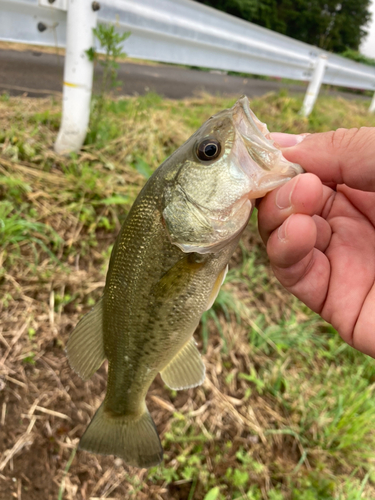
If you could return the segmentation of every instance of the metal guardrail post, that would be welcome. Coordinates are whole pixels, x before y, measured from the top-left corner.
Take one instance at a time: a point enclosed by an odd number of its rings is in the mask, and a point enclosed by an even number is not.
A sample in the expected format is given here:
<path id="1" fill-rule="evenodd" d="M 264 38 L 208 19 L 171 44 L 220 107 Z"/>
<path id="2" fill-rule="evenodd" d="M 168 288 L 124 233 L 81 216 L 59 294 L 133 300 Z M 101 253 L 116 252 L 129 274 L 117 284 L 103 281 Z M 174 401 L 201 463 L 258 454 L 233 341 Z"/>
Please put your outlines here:
<path id="1" fill-rule="evenodd" d="M 325 70 L 327 62 L 327 54 L 320 54 L 316 64 L 314 70 L 312 77 L 306 92 L 303 104 L 301 111 L 301 114 L 306 117 L 310 114 L 312 110 L 320 90 L 321 85 L 323 80 Z"/>
<path id="2" fill-rule="evenodd" d="M 98 3 L 91 0 L 68 0 L 66 53 L 64 71 L 62 114 L 61 126 L 54 147 L 56 152 L 60 154 L 75 152 L 80 149 L 85 139 L 89 122 L 93 75 L 93 63 L 88 58 L 86 51 L 94 45 L 93 29 L 97 23 L 97 11 Z"/>
<path id="3" fill-rule="evenodd" d="M 375 112 L 375 92 L 374 94 L 369 108 L 369 112 L 371 113 Z"/>

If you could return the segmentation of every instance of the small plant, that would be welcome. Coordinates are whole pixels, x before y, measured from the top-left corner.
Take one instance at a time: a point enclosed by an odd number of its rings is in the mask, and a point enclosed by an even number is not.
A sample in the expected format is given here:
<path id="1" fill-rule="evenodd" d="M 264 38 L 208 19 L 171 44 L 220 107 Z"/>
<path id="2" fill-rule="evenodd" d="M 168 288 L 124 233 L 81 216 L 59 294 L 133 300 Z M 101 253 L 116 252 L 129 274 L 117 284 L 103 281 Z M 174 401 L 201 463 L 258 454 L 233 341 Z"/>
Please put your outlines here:
<path id="1" fill-rule="evenodd" d="M 340 55 L 360 63 L 369 65 L 370 66 L 375 66 L 375 59 L 366 56 L 357 51 L 351 49 L 347 49 L 342 53 Z"/>
<path id="2" fill-rule="evenodd" d="M 104 59 L 100 58 L 98 53 L 93 46 L 85 52 L 90 60 L 94 62 L 98 61 L 102 67 L 103 71 L 99 93 L 96 97 L 91 116 L 90 132 L 87 139 L 89 143 L 95 142 L 98 134 L 99 126 L 103 113 L 106 100 L 106 96 L 109 91 L 122 83 L 117 80 L 118 70 L 119 66 L 116 59 L 126 57 L 126 53 L 123 51 L 122 44 L 130 35 L 130 31 L 122 34 L 117 33 L 113 25 L 108 26 L 101 24 L 92 30 L 95 36 L 104 52 Z"/>
<path id="3" fill-rule="evenodd" d="M 25 216 L 21 210 L 14 211 L 13 204 L 9 201 L 3 201 L 0 205 L 0 255 L 3 254 L 2 258 L 6 259 L 9 248 L 9 256 L 10 262 L 14 262 L 16 257 L 20 258 L 20 248 L 27 244 L 34 252 L 36 262 L 38 258 L 37 248 L 44 250 L 52 260 L 59 261 L 50 247 L 56 249 L 61 245 L 63 241 L 59 234 L 50 226 L 40 222 L 33 220 L 32 212 Z"/>

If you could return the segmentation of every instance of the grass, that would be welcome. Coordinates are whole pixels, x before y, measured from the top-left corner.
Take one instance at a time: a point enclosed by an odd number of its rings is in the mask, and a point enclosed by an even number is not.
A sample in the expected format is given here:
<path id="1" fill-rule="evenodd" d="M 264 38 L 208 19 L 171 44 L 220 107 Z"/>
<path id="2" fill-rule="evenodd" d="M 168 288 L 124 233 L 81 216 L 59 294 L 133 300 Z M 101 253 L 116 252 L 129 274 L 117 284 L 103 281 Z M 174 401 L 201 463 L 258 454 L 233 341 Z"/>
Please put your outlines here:
<path id="1" fill-rule="evenodd" d="M 272 275 L 253 217 L 231 262 L 227 278 L 212 309 L 205 314 L 196 335 L 207 366 L 207 380 L 202 387 L 180 392 L 168 390 L 158 378 L 149 391 L 148 404 L 162 437 L 166 457 L 162 465 L 145 472 L 127 468 L 117 459 L 75 452 L 76 443 L 104 395 L 106 367 L 85 384 L 68 367 L 63 349 L 77 319 L 97 301 L 103 286 L 110 252 L 116 235 L 134 199 L 149 175 L 211 115 L 233 103 L 234 99 L 208 96 L 181 101 L 164 100 L 153 93 L 142 97 L 116 99 L 106 104 L 105 120 L 100 124 L 95 144 L 89 138 L 81 153 L 67 158 L 57 157 L 52 148 L 60 121 L 61 103 L 53 98 L 38 100 L 3 96 L 0 101 L 0 307 L 2 322 L 0 333 L 0 422 L 6 438 L 0 442 L 0 498 L 16 497 L 28 500 L 110 498 L 214 500 L 233 499 L 270 500 L 354 500 L 375 498 L 375 369 L 373 360 L 347 347 L 330 326 L 283 290 Z M 367 114 L 366 103 L 321 97 L 308 120 L 298 114 L 302 101 L 283 92 L 251 101 L 252 108 L 271 130 L 301 133 L 344 127 L 375 126 L 375 117 Z"/>

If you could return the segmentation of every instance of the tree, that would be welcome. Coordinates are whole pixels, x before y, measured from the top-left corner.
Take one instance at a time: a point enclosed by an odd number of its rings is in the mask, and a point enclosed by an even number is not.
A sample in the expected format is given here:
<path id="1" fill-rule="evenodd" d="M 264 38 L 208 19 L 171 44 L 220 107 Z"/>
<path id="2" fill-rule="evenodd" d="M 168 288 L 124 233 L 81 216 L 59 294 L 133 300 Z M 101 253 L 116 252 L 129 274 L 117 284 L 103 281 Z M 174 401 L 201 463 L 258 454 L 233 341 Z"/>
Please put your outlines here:
<path id="1" fill-rule="evenodd" d="M 372 0 L 322 0 L 195 0 L 272 30 L 333 52 L 342 52 L 348 49 L 358 50 L 361 40 L 366 33 L 364 28 L 371 18 L 369 7 Z"/>

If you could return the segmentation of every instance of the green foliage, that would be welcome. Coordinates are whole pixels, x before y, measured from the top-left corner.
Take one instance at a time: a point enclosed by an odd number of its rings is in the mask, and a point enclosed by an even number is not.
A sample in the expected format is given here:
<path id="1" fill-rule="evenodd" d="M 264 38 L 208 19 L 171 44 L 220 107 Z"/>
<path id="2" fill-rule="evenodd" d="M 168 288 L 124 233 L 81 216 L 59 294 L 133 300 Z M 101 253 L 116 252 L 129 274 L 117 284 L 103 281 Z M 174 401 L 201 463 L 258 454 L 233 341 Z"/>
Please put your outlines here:
<path id="1" fill-rule="evenodd" d="M 330 478 L 325 478 L 313 471 L 302 477 L 298 484 L 293 483 L 293 481 L 290 482 L 291 496 L 292 500 L 332 500 L 334 495 L 335 485 L 334 481 Z"/>
<path id="2" fill-rule="evenodd" d="M 21 206 L 21 209 L 15 210 L 12 203 L 8 201 L 4 201 L 0 203 L 0 251 L 4 252 L 6 259 L 11 263 L 20 257 L 20 248 L 23 243 L 31 247 L 37 261 L 37 251 L 38 247 L 46 252 L 52 259 L 57 259 L 53 252 L 62 242 L 61 238 L 52 228 L 45 224 L 38 222 L 34 219 L 35 215 L 31 209 L 26 217 L 23 213 L 25 206 Z"/>
<path id="3" fill-rule="evenodd" d="M 216 500 L 218 499 L 220 494 L 220 490 L 219 487 L 216 486 L 208 491 L 204 498 L 204 500 Z"/>
<path id="4" fill-rule="evenodd" d="M 64 496 L 65 484 L 65 479 L 73 462 L 77 449 L 78 448 L 73 448 L 73 449 L 65 467 L 63 474 L 63 475 L 59 489 L 58 496 L 58 500 L 62 500 Z"/>
<path id="5" fill-rule="evenodd" d="M 44 125 L 53 130 L 57 132 L 59 130 L 61 121 L 61 113 L 53 113 L 48 109 L 40 113 L 37 113 L 30 118 L 30 123 L 40 124 Z"/>
<path id="6" fill-rule="evenodd" d="M 28 331 L 28 335 L 30 340 L 32 340 L 36 334 L 36 330 L 33 328 L 29 328 Z"/>
<path id="7" fill-rule="evenodd" d="M 102 67 L 103 71 L 101 79 L 100 90 L 93 103 L 93 107 L 91 114 L 90 130 L 85 141 L 90 144 L 95 142 L 100 131 L 99 126 L 103 116 L 107 92 L 122 84 L 117 80 L 118 66 L 117 60 L 126 56 L 122 46 L 123 42 L 130 36 L 130 32 L 126 32 L 122 34 L 117 33 L 113 25 L 109 25 L 99 24 L 93 31 L 95 37 L 104 51 L 104 59 L 100 58 L 98 53 L 93 46 L 85 52 L 90 60 L 99 62 Z"/>
<path id="8" fill-rule="evenodd" d="M 366 32 L 364 28 L 371 18 L 370 9 L 370 0 L 344 0 L 340 3 L 336 0 L 295 0 L 195 0 L 267 28 L 316 46 L 335 52 L 342 52 L 347 49 L 358 50 L 360 43 Z"/>
<path id="9" fill-rule="evenodd" d="M 147 179 L 150 178 L 153 172 L 148 163 L 143 160 L 144 159 L 137 157 L 134 163 L 134 167 L 141 175 Z"/>
<path id="10" fill-rule="evenodd" d="M 355 50 L 348 49 L 341 53 L 340 55 L 360 63 L 366 64 L 370 66 L 375 66 L 375 59 L 371 58 L 368 57 Z"/>
<path id="11" fill-rule="evenodd" d="M 22 358 L 22 362 L 26 364 L 33 365 L 35 365 L 35 353 L 31 351 L 31 352 L 27 353 L 29 354 L 27 355 Z"/>

